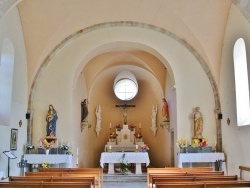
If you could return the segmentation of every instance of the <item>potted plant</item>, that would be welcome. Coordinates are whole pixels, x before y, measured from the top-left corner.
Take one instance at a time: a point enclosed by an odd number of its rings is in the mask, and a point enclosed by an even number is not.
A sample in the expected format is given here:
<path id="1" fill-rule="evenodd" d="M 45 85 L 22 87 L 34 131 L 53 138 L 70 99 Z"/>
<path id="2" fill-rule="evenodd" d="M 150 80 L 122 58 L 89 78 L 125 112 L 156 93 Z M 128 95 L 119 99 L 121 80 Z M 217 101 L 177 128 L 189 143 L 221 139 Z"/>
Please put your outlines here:
<path id="1" fill-rule="evenodd" d="M 135 133 L 134 135 L 137 142 L 140 142 L 142 139 L 142 134 L 140 133 Z"/>
<path id="2" fill-rule="evenodd" d="M 120 170 L 123 175 L 128 174 L 129 170 L 128 167 L 128 163 L 124 162 L 125 154 L 125 152 L 122 156 L 122 162 L 120 164 Z"/>
<path id="3" fill-rule="evenodd" d="M 68 144 L 62 143 L 61 147 L 60 145 L 58 149 L 60 150 L 59 154 L 67 154 L 70 148 L 70 146 L 66 145 Z"/>
<path id="4" fill-rule="evenodd" d="M 49 155 L 49 150 L 53 148 L 54 146 L 54 141 L 48 142 L 47 139 L 43 138 L 45 139 L 41 139 L 42 147 L 45 151 L 47 155 L 48 153 Z"/>
<path id="5" fill-rule="evenodd" d="M 176 144 L 179 148 L 180 149 L 180 153 L 185 153 L 186 151 L 187 144 L 187 140 L 183 138 L 179 138 L 178 140 L 177 138 Z"/>
<path id="6" fill-rule="evenodd" d="M 114 142 L 116 139 L 118 135 L 114 132 L 112 132 L 108 137 L 111 142 Z"/>
<path id="7" fill-rule="evenodd" d="M 128 127 L 131 131 L 135 131 L 134 130 L 136 126 L 137 125 L 130 124 L 129 123 Z"/>
<path id="8" fill-rule="evenodd" d="M 121 131 L 122 127 L 119 123 L 117 126 L 116 124 L 116 127 L 117 131 Z"/>
<path id="9" fill-rule="evenodd" d="M 194 138 L 192 141 L 192 146 L 193 148 L 197 148 L 197 152 L 203 152 L 204 149 L 207 145 L 207 139 L 205 138 Z"/>
<path id="10" fill-rule="evenodd" d="M 141 146 L 141 151 L 143 152 L 147 152 L 149 149 L 148 145 L 144 144 L 142 145 Z"/>
<path id="11" fill-rule="evenodd" d="M 35 146 L 27 145 L 26 150 L 28 155 L 29 154 L 31 153 L 31 150 L 35 149 Z"/>

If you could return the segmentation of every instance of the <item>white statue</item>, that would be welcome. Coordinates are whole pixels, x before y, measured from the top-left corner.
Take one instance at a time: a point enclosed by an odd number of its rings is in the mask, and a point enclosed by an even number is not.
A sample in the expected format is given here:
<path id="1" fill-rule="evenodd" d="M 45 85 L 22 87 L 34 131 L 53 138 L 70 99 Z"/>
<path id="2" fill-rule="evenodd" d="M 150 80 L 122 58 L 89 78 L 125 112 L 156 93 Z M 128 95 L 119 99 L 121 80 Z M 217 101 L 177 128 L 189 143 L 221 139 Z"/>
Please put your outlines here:
<path id="1" fill-rule="evenodd" d="M 101 127 L 101 106 L 99 105 L 97 105 L 95 113 L 96 115 L 96 120 L 97 118 L 96 122 L 96 126 L 95 130 L 97 134 L 98 137 L 99 135 L 99 134 L 102 128 Z"/>
<path id="2" fill-rule="evenodd" d="M 152 116 L 151 114 L 152 124 L 151 129 L 153 132 L 155 137 L 156 133 L 157 129 L 158 129 L 156 124 L 157 110 L 157 105 L 153 105 L 152 110 Z"/>

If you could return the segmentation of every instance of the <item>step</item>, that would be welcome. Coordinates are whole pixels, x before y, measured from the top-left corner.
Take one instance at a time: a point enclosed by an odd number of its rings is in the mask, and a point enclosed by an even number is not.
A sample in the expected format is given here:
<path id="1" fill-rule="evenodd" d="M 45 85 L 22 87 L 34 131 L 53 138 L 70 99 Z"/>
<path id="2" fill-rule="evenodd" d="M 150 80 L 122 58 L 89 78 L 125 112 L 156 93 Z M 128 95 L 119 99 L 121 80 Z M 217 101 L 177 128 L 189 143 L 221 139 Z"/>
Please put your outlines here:
<path id="1" fill-rule="evenodd" d="M 124 175 L 120 173 L 110 174 L 104 174 L 103 177 L 103 182 L 146 182 L 147 179 L 146 174 L 147 173 L 140 174 L 136 174 L 129 172 L 128 174 Z"/>

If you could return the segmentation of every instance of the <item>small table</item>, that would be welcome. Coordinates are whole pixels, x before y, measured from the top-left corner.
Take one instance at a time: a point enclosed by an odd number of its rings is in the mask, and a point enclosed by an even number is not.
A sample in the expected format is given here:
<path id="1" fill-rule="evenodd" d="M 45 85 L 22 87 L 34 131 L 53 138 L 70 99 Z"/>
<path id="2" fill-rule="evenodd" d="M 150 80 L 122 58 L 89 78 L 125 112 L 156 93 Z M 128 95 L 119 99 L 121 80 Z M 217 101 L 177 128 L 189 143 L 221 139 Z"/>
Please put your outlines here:
<path id="1" fill-rule="evenodd" d="M 5 178 L 5 173 L 2 171 L 0 171 L 0 180 L 3 178 Z"/>
<path id="2" fill-rule="evenodd" d="M 46 163 L 53 164 L 57 164 L 60 166 L 58 167 L 71 168 L 73 167 L 72 160 L 72 155 L 65 155 L 51 154 L 47 155 L 43 154 L 25 154 L 24 157 L 25 160 L 27 160 L 27 163 L 30 164 L 39 164 Z"/>
<path id="3" fill-rule="evenodd" d="M 100 165 L 103 169 L 104 167 L 104 163 L 108 163 L 109 164 L 108 169 L 108 174 L 114 174 L 114 164 L 117 163 L 121 163 L 122 161 L 128 163 L 135 163 L 136 165 L 135 174 L 142 174 L 141 165 L 141 163 L 146 163 L 146 165 L 147 167 L 150 163 L 149 156 L 147 152 L 114 152 L 110 153 L 106 152 L 103 152 L 101 155 L 100 161 Z M 123 156 L 125 153 L 124 159 L 123 161 Z"/>
<path id="4" fill-rule="evenodd" d="M 224 153 L 178 153 L 178 167 L 181 168 L 182 168 L 182 163 L 190 163 L 191 166 L 193 162 L 194 163 L 202 163 L 206 162 L 214 164 L 217 161 L 221 161 L 221 171 L 224 171 L 225 174 L 227 174 L 227 171 L 225 163 L 225 157 Z"/>

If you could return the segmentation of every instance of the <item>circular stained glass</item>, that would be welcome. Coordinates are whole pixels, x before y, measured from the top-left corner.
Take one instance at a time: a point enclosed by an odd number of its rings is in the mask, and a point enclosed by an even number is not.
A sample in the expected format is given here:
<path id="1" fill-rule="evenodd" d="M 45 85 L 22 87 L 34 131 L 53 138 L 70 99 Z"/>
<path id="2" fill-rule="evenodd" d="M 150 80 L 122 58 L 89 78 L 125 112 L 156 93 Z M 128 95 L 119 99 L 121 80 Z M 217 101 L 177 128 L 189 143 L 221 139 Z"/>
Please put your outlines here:
<path id="1" fill-rule="evenodd" d="M 132 80 L 127 78 L 123 78 L 125 79 L 122 79 L 116 82 L 114 86 L 114 90 L 115 94 L 119 99 L 128 101 L 129 100 L 133 99 L 136 95 L 138 91 L 138 87 L 136 83 Z"/>

